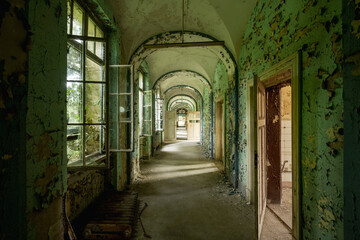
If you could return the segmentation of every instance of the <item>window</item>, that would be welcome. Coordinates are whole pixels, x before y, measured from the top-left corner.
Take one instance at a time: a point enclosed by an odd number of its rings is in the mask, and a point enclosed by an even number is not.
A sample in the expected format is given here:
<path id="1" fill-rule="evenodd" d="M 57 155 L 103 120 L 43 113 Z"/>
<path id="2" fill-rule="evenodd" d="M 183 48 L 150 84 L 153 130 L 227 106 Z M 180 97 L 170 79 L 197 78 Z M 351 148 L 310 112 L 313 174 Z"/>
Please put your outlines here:
<path id="1" fill-rule="evenodd" d="M 142 136 L 151 136 L 152 132 L 152 91 L 150 90 L 144 90 L 146 89 L 148 85 L 145 81 L 143 73 L 139 71 L 139 135 Z"/>
<path id="2" fill-rule="evenodd" d="M 155 127 L 156 131 L 163 131 L 163 110 L 164 100 L 160 98 L 160 89 L 157 89 L 155 96 Z"/>
<path id="3" fill-rule="evenodd" d="M 139 107 L 139 135 L 142 136 L 143 134 L 143 116 L 144 112 L 143 111 L 144 93 L 143 89 L 144 85 L 143 79 L 143 75 L 140 71 L 139 73 Z"/>
<path id="4" fill-rule="evenodd" d="M 67 149 L 68 167 L 108 167 L 108 126 L 107 122 L 108 116 L 108 82 L 106 74 L 106 40 L 104 31 L 80 4 L 75 1 L 68 0 L 68 6 L 67 31 L 68 35 L 67 52 Z"/>

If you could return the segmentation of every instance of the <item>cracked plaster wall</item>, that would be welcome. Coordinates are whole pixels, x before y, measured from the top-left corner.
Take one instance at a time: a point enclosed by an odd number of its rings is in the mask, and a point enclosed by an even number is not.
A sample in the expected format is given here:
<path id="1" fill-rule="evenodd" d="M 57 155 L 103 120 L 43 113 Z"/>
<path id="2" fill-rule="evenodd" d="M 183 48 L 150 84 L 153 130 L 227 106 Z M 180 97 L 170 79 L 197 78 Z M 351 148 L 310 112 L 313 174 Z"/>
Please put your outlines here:
<path id="1" fill-rule="evenodd" d="M 66 147 L 66 46 L 67 39 L 66 28 L 66 1 L 55 0 L 51 1 L 23 1 L 1 1 L 0 21 L 1 31 L 0 39 L 3 53 L 0 60 L 1 80 L 0 108 L 1 120 L 1 135 L 3 139 L 1 143 L 1 194 L 6 192 L 7 196 L 1 196 L 1 224 L 0 239 L 63 239 L 63 220 L 62 197 L 67 188 Z M 88 0 L 88 5 L 96 14 L 100 13 L 100 18 L 109 29 L 116 29 L 112 23 L 104 12 L 95 0 Z M 89 182 L 82 179 L 75 191 L 82 191 L 82 186 L 90 192 L 96 192 L 80 200 L 92 201 L 100 188 Z M 87 172 L 87 178 L 94 175 L 101 187 L 104 178 Z M 118 36 L 110 41 L 118 42 Z M 71 184 L 69 188 L 70 194 L 73 189 Z M 112 9 L 104 5 L 107 11 Z M 111 61 L 116 63 L 115 59 L 110 57 Z"/>
<path id="2" fill-rule="evenodd" d="M 26 174 L 25 170 L 26 160 L 25 155 L 26 135 L 25 128 L 28 81 L 28 52 L 31 46 L 30 34 L 31 35 L 27 14 L 26 1 L 22 0 L 10 1 L 5 0 L 0 2 L 0 107 L 0 239 L 26 239 L 26 217 L 25 213 L 26 201 Z"/>
<path id="3" fill-rule="evenodd" d="M 239 61 L 240 71 L 239 98 L 240 106 L 239 110 L 240 132 L 241 138 L 239 142 L 240 162 L 240 175 L 246 177 L 246 83 L 254 74 L 258 74 L 300 49 L 303 53 L 302 64 L 302 125 L 301 165 L 302 173 L 302 228 L 303 239 L 343 239 L 343 141 L 344 129 L 343 121 L 342 34 L 341 14 L 342 8 L 342 1 L 310 0 L 305 1 L 289 0 L 279 0 L 269 1 L 259 0 L 250 18 L 244 37 Z M 240 178 L 241 184 L 246 186 L 246 178 Z"/>
<path id="4" fill-rule="evenodd" d="M 135 179 L 136 174 L 140 171 L 140 159 L 142 158 L 151 156 L 152 147 L 151 149 L 153 138 L 151 137 L 139 137 L 139 107 L 138 103 L 139 99 L 139 73 L 135 73 L 134 90 L 134 151 L 131 155 L 131 161 L 130 165 L 131 173 L 131 181 Z M 151 90 L 150 83 L 150 77 L 149 68 L 145 60 L 140 65 L 143 76 L 143 91 Z M 148 116 L 149 113 L 144 113 L 144 116 Z"/>
<path id="5" fill-rule="evenodd" d="M 228 95 L 228 86 L 229 82 L 227 73 L 226 68 L 222 61 L 219 60 L 215 70 L 214 79 L 214 113 L 214 129 L 213 133 L 214 141 L 214 147 L 215 149 L 216 137 L 215 133 L 216 119 L 216 101 L 220 100 L 224 100 L 224 105 L 225 117 L 224 115 L 225 123 L 224 128 L 225 138 L 225 150 L 224 148 L 225 153 L 224 166 L 226 170 L 228 175 L 233 177 L 232 173 L 233 169 L 234 161 L 231 161 L 230 152 L 230 148 L 232 139 L 231 138 L 232 134 L 229 130 L 230 122 L 228 117 L 229 115 L 228 100 L 229 102 Z"/>
<path id="6" fill-rule="evenodd" d="M 62 212 L 62 196 L 66 188 L 66 154 L 65 150 L 66 126 L 66 110 L 65 106 L 66 88 L 65 80 L 66 76 L 66 1 L 54 0 L 56 1 L 28 1 L 28 16 L 30 28 L 32 34 L 32 45 L 29 54 L 28 84 L 26 122 L 26 193 L 27 239 L 63 239 Z"/>
<path id="7" fill-rule="evenodd" d="M 360 0 L 343 0 L 343 21 L 344 31 L 343 48 L 345 61 L 344 66 L 344 133 L 345 131 L 344 140 L 344 221 L 345 225 L 344 234 L 344 239 L 360 239 L 360 178 L 360 100 L 359 96 L 360 82 Z"/>

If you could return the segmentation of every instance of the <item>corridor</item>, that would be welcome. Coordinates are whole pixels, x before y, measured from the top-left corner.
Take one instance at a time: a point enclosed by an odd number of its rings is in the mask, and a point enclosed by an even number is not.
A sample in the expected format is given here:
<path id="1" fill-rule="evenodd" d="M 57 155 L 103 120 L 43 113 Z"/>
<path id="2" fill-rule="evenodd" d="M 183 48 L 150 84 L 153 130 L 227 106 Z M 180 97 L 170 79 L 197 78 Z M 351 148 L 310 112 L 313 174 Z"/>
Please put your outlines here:
<path id="1" fill-rule="evenodd" d="M 229 183 L 213 161 L 205 158 L 198 142 L 192 141 L 177 141 L 179 142 L 164 145 L 150 161 L 143 161 L 141 167 L 141 178 L 137 179 L 131 189 L 137 191 L 140 199 L 148 204 L 142 215 L 142 219 L 146 232 L 154 239 L 158 240 L 201 239 L 213 240 L 225 239 L 229 240 L 242 239 L 255 239 L 254 207 L 247 204 L 236 191 L 235 193 Z M 137 239 L 148 239 L 142 236 L 140 227 Z"/>
<path id="2" fill-rule="evenodd" d="M 360 72 L 360 0 L 354 0 L 53 0 L 0 0 L 0 239 L 56 240 L 95 239 L 117 239 L 121 236 L 145 240 L 141 227 L 136 226 L 139 200 L 148 205 L 142 215 L 145 230 L 154 240 L 185 239 L 247 240 L 360 239 Z M 86 232 L 71 228 L 88 211 L 99 217 L 95 222 L 85 218 Z M 109 202 L 97 204 L 101 200 L 109 198 Z M 94 211 L 96 205 L 102 210 Z"/>

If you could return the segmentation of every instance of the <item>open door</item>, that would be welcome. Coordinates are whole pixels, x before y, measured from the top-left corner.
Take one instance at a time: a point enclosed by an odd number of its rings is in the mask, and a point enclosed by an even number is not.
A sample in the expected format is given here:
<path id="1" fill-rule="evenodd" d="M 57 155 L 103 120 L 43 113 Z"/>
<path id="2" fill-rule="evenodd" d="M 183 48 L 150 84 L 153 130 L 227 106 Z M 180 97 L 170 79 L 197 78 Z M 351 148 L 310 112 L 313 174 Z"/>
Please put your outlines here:
<path id="1" fill-rule="evenodd" d="M 216 102 L 216 106 L 215 111 L 216 115 L 215 122 L 215 159 L 218 161 L 223 161 L 224 151 L 224 118 L 223 120 L 224 112 L 224 106 L 223 108 L 224 102 L 222 101 L 218 101 L 220 102 Z"/>
<path id="2" fill-rule="evenodd" d="M 201 129 L 200 120 L 200 111 L 189 111 L 188 116 L 188 124 L 187 128 L 188 134 L 188 140 L 200 140 L 200 127 Z"/>
<path id="3" fill-rule="evenodd" d="M 176 111 L 166 111 L 165 114 L 165 141 L 175 141 L 176 139 Z"/>
<path id="4" fill-rule="evenodd" d="M 266 95 L 265 88 L 262 82 L 257 78 L 257 154 L 258 158 L 257 160 L 258 166 L 257 164 L 258 195 L 258 238 L 260 239 L 263 224 L 265 215 L 266 207 L 266 183 L 267 179 L 266 172 L 267 174 L 266 165 Z"/>

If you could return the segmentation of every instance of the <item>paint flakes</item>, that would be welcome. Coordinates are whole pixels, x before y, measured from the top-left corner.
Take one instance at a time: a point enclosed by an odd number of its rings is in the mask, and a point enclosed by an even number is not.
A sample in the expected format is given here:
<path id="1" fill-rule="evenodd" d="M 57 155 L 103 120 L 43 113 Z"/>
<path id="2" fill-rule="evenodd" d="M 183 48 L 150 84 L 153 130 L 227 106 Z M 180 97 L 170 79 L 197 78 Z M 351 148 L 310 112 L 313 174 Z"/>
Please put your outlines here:
<path id="1" fill-rule="evenodd" d="M 35 144 L 36 146 L 35 153 L 38 157 L 38 161 L 41 161 L 45 159 L 49 159 L 51 156 L 51 148 L 49 145 L 53 140 L 51 136 L 47 133 L 46 133 L 42 135 L 41 138 L 37 144 Z"/>
<path id="2" fill-rule="evenodd" d="M 360 20 L 352 20 L 351 24 L 352 28 L 352 34 L 356 36 L 356 38 L 360 39 L 360 30 L 359 32 L 360 24 Z"/>
<path id="3" fill-rule="evenodd" d="M 348 63 L 353 63 L 354 65 L 354 66 L 352 70 L 352 75 L 355 76 L 360 76 L 360 52 L 358 52 L 353 55 L 349 57 L 345 60 L 347 64 Z"/>
<path id="4" fill-rule="evenodd" d="M 10 154 L 6 154 L 2 156 L 1 159 L 4 160 L 8 160 L 14 157 Z"/>
<path id="5" fill-rule="evenodd" d="M 44 176 L 42 177 L 38 177 L 35 184 L 36 187 L 41 187 L 41 195 L 42 197 L 46 196 L 46 193 L 52 189 L 48 188 L 49 184 L 53 181 L 53 179 L 56 174 L 58 170 L 58 166 L 55 164 L 49 164 L 51 165 L 47 165 L 44 171 Z"/>

